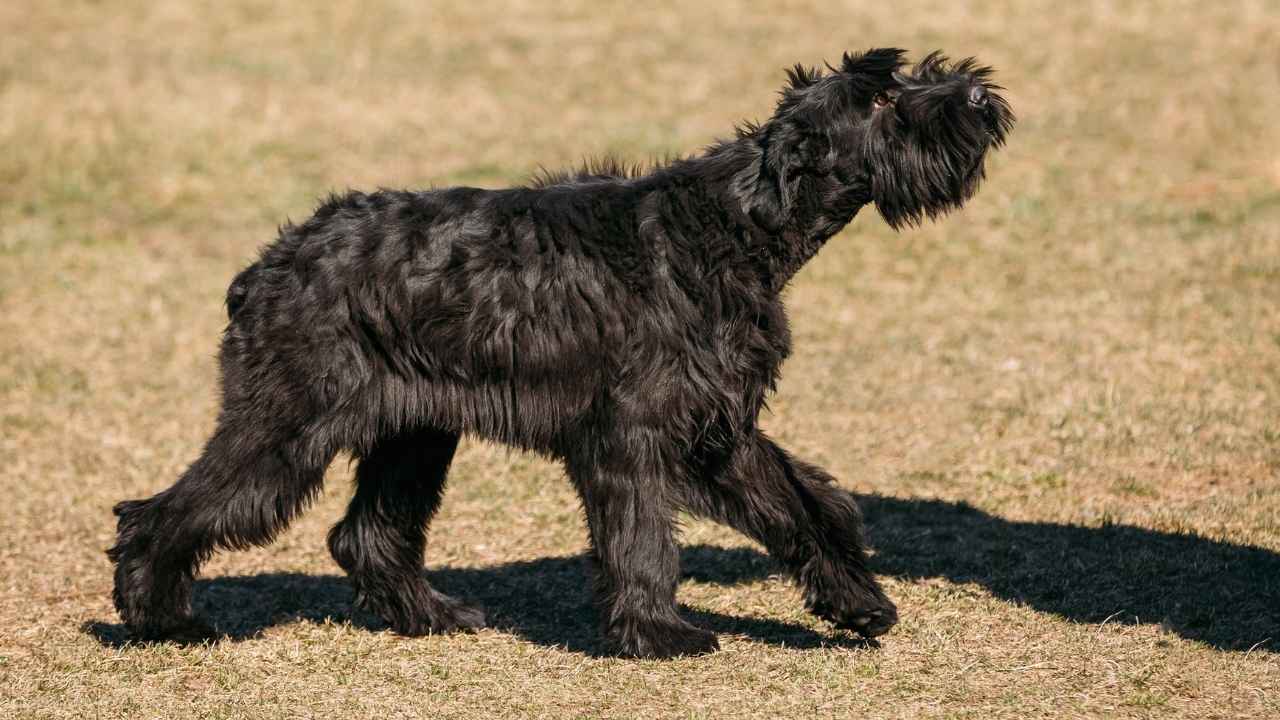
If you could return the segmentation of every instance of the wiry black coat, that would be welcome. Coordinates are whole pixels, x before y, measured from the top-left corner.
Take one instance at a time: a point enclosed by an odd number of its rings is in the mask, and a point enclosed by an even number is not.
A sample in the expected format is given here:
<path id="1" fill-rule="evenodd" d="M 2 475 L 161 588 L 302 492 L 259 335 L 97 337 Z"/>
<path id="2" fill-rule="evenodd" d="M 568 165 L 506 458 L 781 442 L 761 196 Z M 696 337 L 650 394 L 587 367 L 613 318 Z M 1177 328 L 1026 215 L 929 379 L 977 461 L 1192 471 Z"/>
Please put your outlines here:
<path id="1" fill-rule="evenodd" d="M 681 508 L 727 522 L 761 541 L 802 583 L 813 612 L 872 637 L 896 622 L 895 609 L 866 570 L 858 507 L 822 470 L 794 460 L 760 433 L 755 422 L 791 344 L 780 293 L 793 274 L 870 201 L 894 227 L 956 208 L 976 190 L 987 149 L 1001 143 L 1013 117 L 988 81 L 989 71 L 968 61 L 952 66 L 936 53 L 905 74 L 900 50 L 877 50 L 850 57 L 828 75 L 796 66 L 773 117 L 696 156 L 637 174 L 606 162 L 572 174 L 546 174 L 528 187 L 500 190 L 381 191 L 332 197 L 301 225 L 287 227 L 229 287 L 229 322 L 222 346 L 223 404 L 218 427 L 203 454 L 173 487 L 148 500 L 120 503 L 115 601 L 127 623 L 143 636 L 163 636 L 190 627 L 189 583 L 200 562 L 216 549 L 267 543 L 316 492 L 335 452 L 348 448 L 358 456 L 357 489 L 347 516 L 329 535 L 333 555 L 351 575 L 361 602 L 407 634 L 479 626 L 484 616 L 431 588 L 421 574 L 425 538 L 458 437 L 465 432 L 562 459 L 584 502 L 596 561 L 602 622 L 607 635 L 624 655 L 665 656 L 711 650 L 715 637 L 684 622 L 675 611 L 676 557 L 671 515 Z"/>

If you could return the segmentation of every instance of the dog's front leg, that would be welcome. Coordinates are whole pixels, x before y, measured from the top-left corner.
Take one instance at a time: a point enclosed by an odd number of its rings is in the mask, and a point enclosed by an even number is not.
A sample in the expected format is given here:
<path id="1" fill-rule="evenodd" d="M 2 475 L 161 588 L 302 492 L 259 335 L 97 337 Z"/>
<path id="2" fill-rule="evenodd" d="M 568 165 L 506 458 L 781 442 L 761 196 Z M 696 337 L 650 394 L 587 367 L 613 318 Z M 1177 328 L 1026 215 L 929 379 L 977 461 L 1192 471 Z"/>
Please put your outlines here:
<path id="1" fill-rule="evenodd" d="M 673 510 L 668 498 L 670 473 L 638 458 L 620 455 L 616 451 L 585 454 L 568 462 L 568 471 L 580 494 L 586 515 L 595 563 L 595 589 L 603 633 L 621 656 L 659 658 L 702 654 L 719 649 L 715 634 L 696 627 L 680 617 L 674 597 L 679 576 L 679 555 L 674 536 Z M 609 443 L 615 449 L 623 443 Z"/>
<path id="2" fill-rule="evenodd" d="M 759 431 L 741 442 L 719 473 L 711 477 L 694 478 L 679 486 L 681 503 L 688 511 L 728 525 L 762 543 L 802 586 L 807 608 L 816 615 L 869 638 L 886 633 L 897 621 L 896 609 L 867 568 L 861 514 L 853 495 L 839 486 L 822 469 L 795 459 Z"/>

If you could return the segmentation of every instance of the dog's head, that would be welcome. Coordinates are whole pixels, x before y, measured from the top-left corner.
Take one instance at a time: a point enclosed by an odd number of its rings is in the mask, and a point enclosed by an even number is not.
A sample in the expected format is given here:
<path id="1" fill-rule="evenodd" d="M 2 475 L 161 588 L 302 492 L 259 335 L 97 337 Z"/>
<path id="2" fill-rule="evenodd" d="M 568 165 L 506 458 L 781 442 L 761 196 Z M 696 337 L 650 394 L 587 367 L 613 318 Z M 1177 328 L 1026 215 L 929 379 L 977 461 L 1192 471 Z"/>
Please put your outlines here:
<path id="1" fill-rule="evenodd" d="M 828 66 L 828 72 L 797 66 L 788 72 L 788 82 L 773 116 L 763 125 L 744 128 L 741 134 L 759 141 L 761 160 L 752 212 L 763 220 L 774 210 L 786 211 L 795 202 L 814 202 L 830 211 L 827 221 L 834 228 L 843 224 L 859 205 L 873 201 L 884 218 L 893 228 L 919 223 L 959 207 L 972 196 L 983 177 L 987 151 L 1002 145 L 1015 120 L 1009 104 L 995 91 L 1002 89 L 991 82 L 992 70 L 969 58 L 954 63 L 936 51 L 908 69 L 902 50 L 890 48 L 843 56 L 839 67 Z M 820 198 L 803 198 L 806 189 L 821 194 Z"/>

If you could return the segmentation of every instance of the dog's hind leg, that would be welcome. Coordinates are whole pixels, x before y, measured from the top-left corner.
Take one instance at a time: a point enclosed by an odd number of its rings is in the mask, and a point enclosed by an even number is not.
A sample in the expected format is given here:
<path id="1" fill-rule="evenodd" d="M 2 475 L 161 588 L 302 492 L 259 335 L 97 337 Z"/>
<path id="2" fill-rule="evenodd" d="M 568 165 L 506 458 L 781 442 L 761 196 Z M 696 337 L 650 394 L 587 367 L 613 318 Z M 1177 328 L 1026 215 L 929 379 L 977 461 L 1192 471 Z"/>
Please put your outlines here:
<path id="1" fill-rule="evenodd" d="M 870 638 L 886 633 L 897 621 L 896 609 L 867 569 L 861 513 L 852 494 L 836 485 L 828 474 L 816 467 L 794 459 L 764 435 L 758 432 L 742 441 L 721 471 L 712 477 L 692 478 L 678 488 L 683 506 L 690 512 L 724 523 L 760 542 L 802 584 L 807 608 L 818 616 Z"/>
<path id="2" fill-rule="evenodd" d="M 218 548 L 239 549 L 268 543 L 317 492 L 335 450 L 299 429 L 290 429 L 277 423 L 249 421 L 236 412 L 224 412 L 220 424 L 200 456 L 172 487 L 148 499 L 122 502 L 113 509 L 118 518 L 118 541 L 107 553 L 116 564 L 113 600 L 123 619 L 137 638 L 154 639 L 208 632 L 200 622 L 192 619 L 190 605 L 192 580 L 200 564 Z"/>
<path id="3" fill-rule="evenodd" d="M 434 430 L 403 431 L 378 440 L 370 450 L 360 455 L 356 473 L 356 488 L 345 518 L 332 529 L 327 540 L 334 559 L 349 573 L 357 595 L 357 604 L 387 620 L 395 631 L 409 636 L 483 627 L 485 620 L 483 613 L 433 589 L 422 573 L 428 526 L 442 499 L 447 472 L 458 442 L 458 434 Z"/>
<path id="4" fill-rule="evenodd" d="M 658 658 L 702 654 L 719 649 L 715 634 L 696 627 L 681 618 L 676 607 L 675 593 L 679 575 L 678 549 L 674 536 L 673 510 L 667 498 L 666 472 L 644 472 L 645 463 L 622 459 L 602 460 L 597 456 L 590 462 L 570 459 L 567 469 L 581 496 L 587 518 L 596 570 L 595 578 L 597 601 L 604 634 L 622 656 Z"/>

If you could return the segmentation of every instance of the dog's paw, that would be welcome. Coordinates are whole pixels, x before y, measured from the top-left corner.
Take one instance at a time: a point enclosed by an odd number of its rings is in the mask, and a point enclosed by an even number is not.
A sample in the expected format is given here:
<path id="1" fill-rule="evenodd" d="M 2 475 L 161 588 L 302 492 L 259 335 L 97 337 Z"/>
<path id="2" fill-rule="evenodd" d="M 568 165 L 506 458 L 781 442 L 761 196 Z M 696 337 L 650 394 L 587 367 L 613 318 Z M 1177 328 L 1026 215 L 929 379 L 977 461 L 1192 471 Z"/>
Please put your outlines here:
<path id="1" fill-rule="evenodd" d="M 475 631 L 486 627 L 486 615 L 480 608 L 466 604 L 444 595 L 448 599 L 443 610 L 439 609 L 433 610 L 431 632 L 436 633 L 466 632 Z"/>
<path id="2" fill-rule="evenodd" d="M 868 639 L 878 637 L 888 632 L 898 621 L 896 608 L 891 604 L 887 608 L 868 610 L 847 616 L 843 619 L 834 621 L 836 627 L 853 631 Z"/>
<path id="3" fill-rule="evenodd" d="M 431 600 L 422 607 L 411 612 L 396 612 L 385 618 L 397 634 L 414 637 L 435 634 L 444 634 L 474 631 L 486 627 L 486 615 L 481 609 L 468 605 L 437 591 L 431 591 Z"/>
<path id="4" fill-rule="evenodd" d="M 369 583 L 356 579 L 356 606 L 383 619 L 396 634 L 413 637 L 477 630 L 486 626 L 486 617 L 483 611 L 436 590 L 420 579 L 394 586 Z M 379 589 L 377 593 L 369 592 L 370 587 Z"/>
<path id="5" fill-rule="evenodd" d="M 807 601 L 811 613 L 830 622 L 838 628 L 849 630 L 869 639 L 881 636 L 888 632 L 899 621 L 895 604 L 877 590 L 873 593 L 861 588 L 852 592 L 833 597 L 813 598 Z"/>
<path id="6" fill-rule="evenodd" d="M 661 659 L 708 654 L 719 650 L 719 643 L 715 634 L 682 621 L 662 621 L 632 624 L 622 632 L 614 634 L 613 639 L 619 656 L 632 658 Z"/>

